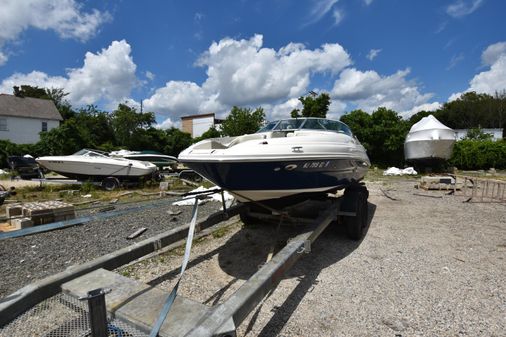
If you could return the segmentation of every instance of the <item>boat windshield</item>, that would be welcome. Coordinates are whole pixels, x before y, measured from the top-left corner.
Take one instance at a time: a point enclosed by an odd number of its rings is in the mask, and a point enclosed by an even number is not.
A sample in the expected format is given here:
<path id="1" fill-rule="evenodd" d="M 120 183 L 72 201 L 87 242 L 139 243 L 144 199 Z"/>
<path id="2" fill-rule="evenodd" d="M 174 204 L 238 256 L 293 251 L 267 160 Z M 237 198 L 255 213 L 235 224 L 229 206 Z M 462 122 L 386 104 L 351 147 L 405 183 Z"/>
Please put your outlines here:
<path id="1" fill-rule="evenodd" d="M 306 130 L 321 130 L 332 131 L 345 134 L 352 136 L 352 132 L 347 125 L 339 121 L 332 120 L 321 118 L 294 118 L 292 119 L 285 119 L 268 123 L 267 125 L 260 129 L 257 133 L 263 132 L 274 131 L 283 131 Z"/>
<path id="2" fill-rule="evenodd" d="M 80 156 L 95 157 L 108 157 L 108 156 L 101 152 L 87 149 L 82 149 L 72 155 L 76 156 Z"/>

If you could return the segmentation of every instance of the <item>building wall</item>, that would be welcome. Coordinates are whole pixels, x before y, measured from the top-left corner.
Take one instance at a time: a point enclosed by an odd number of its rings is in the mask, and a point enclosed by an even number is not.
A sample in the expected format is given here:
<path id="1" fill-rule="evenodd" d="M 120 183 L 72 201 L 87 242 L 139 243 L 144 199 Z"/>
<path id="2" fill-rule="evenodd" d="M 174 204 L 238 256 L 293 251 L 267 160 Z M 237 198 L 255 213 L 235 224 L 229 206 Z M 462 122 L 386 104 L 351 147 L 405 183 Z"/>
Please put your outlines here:
<path id="1" fill-rule="evenodd" d="M 7 131 L 0 130 L 0 139 L 4 140 L 8 140 L 14 143 L 22 144 L 37 143 L 40 139 L 39 134 L 42 130 L 42 122 L 47 122 L 47 131 L 59 126 L 59 121 L 53 120 L 44 120 L 32 118 L 26 118 L 7 116 L 0 116 L 0 119 L 6 119 L 7 123 Z"/>
<path id="2" fill-rule="evenodd" d="M 481 129 L 483 133 L 492 135 L 492 140 L 497 141 L 495 140 L 500 140 L 504 137 L 502 137 L 503 133 L 503 129 L 502 128 L 492 129 L 482 128 L 484 129 Z M 457 133 L 457 140 L 460 140 L 466 137 L 469 129 L 457 129 L 453 130 Z"/>
<path id="3" fill-rule="evenodd" d="M 214 126 L 214 119 L 213 115 L 208 117 L 199 118 L 195 118 L 193 119 L 192 128 L 192 137 L 200 137 L 203 133 L 207 131 L 213 126 Z"/>
<path id="4" fill-rule="evenodd" d="M 182 119 L 182 131 L 188 133 L 192 134 L 193 130 L 193 120 L 191 119 Z"/>

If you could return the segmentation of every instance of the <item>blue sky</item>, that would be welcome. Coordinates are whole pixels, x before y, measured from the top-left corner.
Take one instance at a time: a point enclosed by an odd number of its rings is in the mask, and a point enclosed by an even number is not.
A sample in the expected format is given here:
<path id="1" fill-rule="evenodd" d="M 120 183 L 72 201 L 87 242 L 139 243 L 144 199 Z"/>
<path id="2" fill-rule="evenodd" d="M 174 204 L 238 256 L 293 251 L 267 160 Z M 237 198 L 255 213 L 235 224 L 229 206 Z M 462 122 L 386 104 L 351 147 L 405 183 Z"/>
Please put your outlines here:
<path id="1" fill-rule="evenodd" d="M 296 1 L 282 0 L 260 1 L 150 1 L 0 0 L 0 92 L 12 94 L 12 86 L 24 84 L 65 88 L 74 107 L 95 104 L 110 111 L 121 101 L 138 107 L 141 99 L 146 110 L 155 112 L 159 126 L 167 127 L 178 124 L 182 115 L 213 112 L 224 118 L 233 105 L 264 108 L 269 119 L 288 116 L 290 111 L 299 105 L 297 98 L 311 90 L 330 93 L 332 100 L 330 116 L 336 117 L 357 107 L 371 112 L 381 105 L 391 108 L 406 116 L 422 109 L 431 110 L 467 91 L 492 93 L 506 89 L 506 2 L 498 0 L 318 0 Z"/>

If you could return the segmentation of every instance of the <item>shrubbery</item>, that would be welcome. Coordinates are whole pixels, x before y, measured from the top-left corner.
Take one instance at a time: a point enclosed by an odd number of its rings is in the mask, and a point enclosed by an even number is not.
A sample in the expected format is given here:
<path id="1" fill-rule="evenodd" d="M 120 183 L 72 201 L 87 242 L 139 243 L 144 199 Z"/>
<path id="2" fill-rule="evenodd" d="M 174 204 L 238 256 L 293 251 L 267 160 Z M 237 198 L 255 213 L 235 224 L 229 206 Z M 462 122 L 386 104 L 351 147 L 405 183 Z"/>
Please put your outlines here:
<path id="1" fill-rule="evenodd" d="M 450 162 L 450 164 L 460 169 L 485 169 L 492 168 L 502 169 L 506 168 L 506 141 L 474 140 L 467 139 L 456 142 Z"/>

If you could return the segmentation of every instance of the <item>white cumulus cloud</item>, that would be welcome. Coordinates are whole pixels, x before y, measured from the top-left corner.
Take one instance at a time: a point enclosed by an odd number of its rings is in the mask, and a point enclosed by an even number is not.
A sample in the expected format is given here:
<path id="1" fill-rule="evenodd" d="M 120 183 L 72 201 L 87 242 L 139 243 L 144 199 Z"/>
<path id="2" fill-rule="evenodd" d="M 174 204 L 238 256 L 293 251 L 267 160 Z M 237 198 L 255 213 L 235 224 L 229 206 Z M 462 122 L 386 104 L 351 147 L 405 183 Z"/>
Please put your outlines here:
<path id="1" fill-rule="evenodd" d="M 465 92 L 474 91 L 478 93 L 485 93 L 493 95 L 497 92 L 502 92 L 506 91 L 506 42 L 498 42 L 487 47 L 482 54 L 482 63 L 490 68 L 477 74 L 473 77 L 469 83 L 469 88 L 464 91 Z M 454 100 L 460 97 L 462 93 L 455 93 L 450 96 L 449 100 Z"/>
<path id="2" fill-rule="evenodd" d="M 498 42 L 487 47 L 483 53 L 481 58 L 484 65 L 486 65 L 490 66 L 497 62 L 499 58 L 505 55 L 506 55 L 506 42 Z"/>
<path id="3" fill-rule="evenodd" d="M 361 71 L 354 68 L 349 68 L 342 71 L 339 78 L 334 84 L 331 94 L 332 98 L 353 103 L 359 108 L 364 110 L 370 112 L 381 106 L 403 113 L 407 112 L 419 105 L 426 104 L 433 95 L 429 93 L 425 94 L 421 93 L 416 82 L 407 79 L 407 75 L 410 73 L 410 69 L 401 70 L 390 76 L 382 76 L 374 71 Z"/>
<path id="4" fill-rule="evenodd" d="M 42 30 L 54 30 L 61 38 L 72 38 L 82 41 L 86 41 L 95 35 L 101 25 L 105 22 L 110 20 L 112 16 L 107 12 L 101 12 L 96 9 L 87 12 L 83 10 L 83 5 L 75 0 L 4 0 L 1 5 L 0 18 L 0 48 L 4 47 L 6 43 L 12 42 L 17 40 L 22 32 L 29 28 L 34 28 Z M 7 56 L 4 52 L 0 57 L 0 61 L 6 62 Z"/>
<path id="5" fill-rule="evenodd" d="M 263 47 L 263 35 L 256 35 L 249 39 L 237 40 L 228 38 L 212 43 L 208 50 L 198 59 L 197 65 L 206 68 L 207 78 L 201 86 L 192 82 L 170 81 L 162 88 L 157 89 L 153 95 L 145 102 L 147 107 L 175 117 L 188 114 L 215 112 L 221 114 L 229 110 L 231 106 L 269 106 L 274 107 L 277 103 L 282 105 L 273 109 L 273 115 L 284 109 L 282 103 L 305 94 L 312 74 L 320 73 L 337 74 L 351 63 L 350 55 L 338 44 L 326 44 L 316 49 L 307 49 L 304 45 L 296 43 L 290 43 L 278 50 Z"/>
<path id="6" fill-rule="evenodd" d="M 133 87 L 139 82 L 135 76 L 136 66 L 131 56 L 131 46 L 124 40 L 120 41 L 113 41 L 110 46 L 95 54 L 90 52 L 85 53 L 84 65 L 80 68 L 68 69 L 66 77 L 58 76 L 51 76 L 37 70 L 27 74 L 16 73 L 3 80 L 0 86 L 0 91 L 6 93 L 11 93 L 13 85 L 29 85 L 50 88 L 61 88 L 70 93 L 67 97 L 73 105 L 94 104 L 103 99 L 107 103 L 115 103 L 127 100 Z"/>

